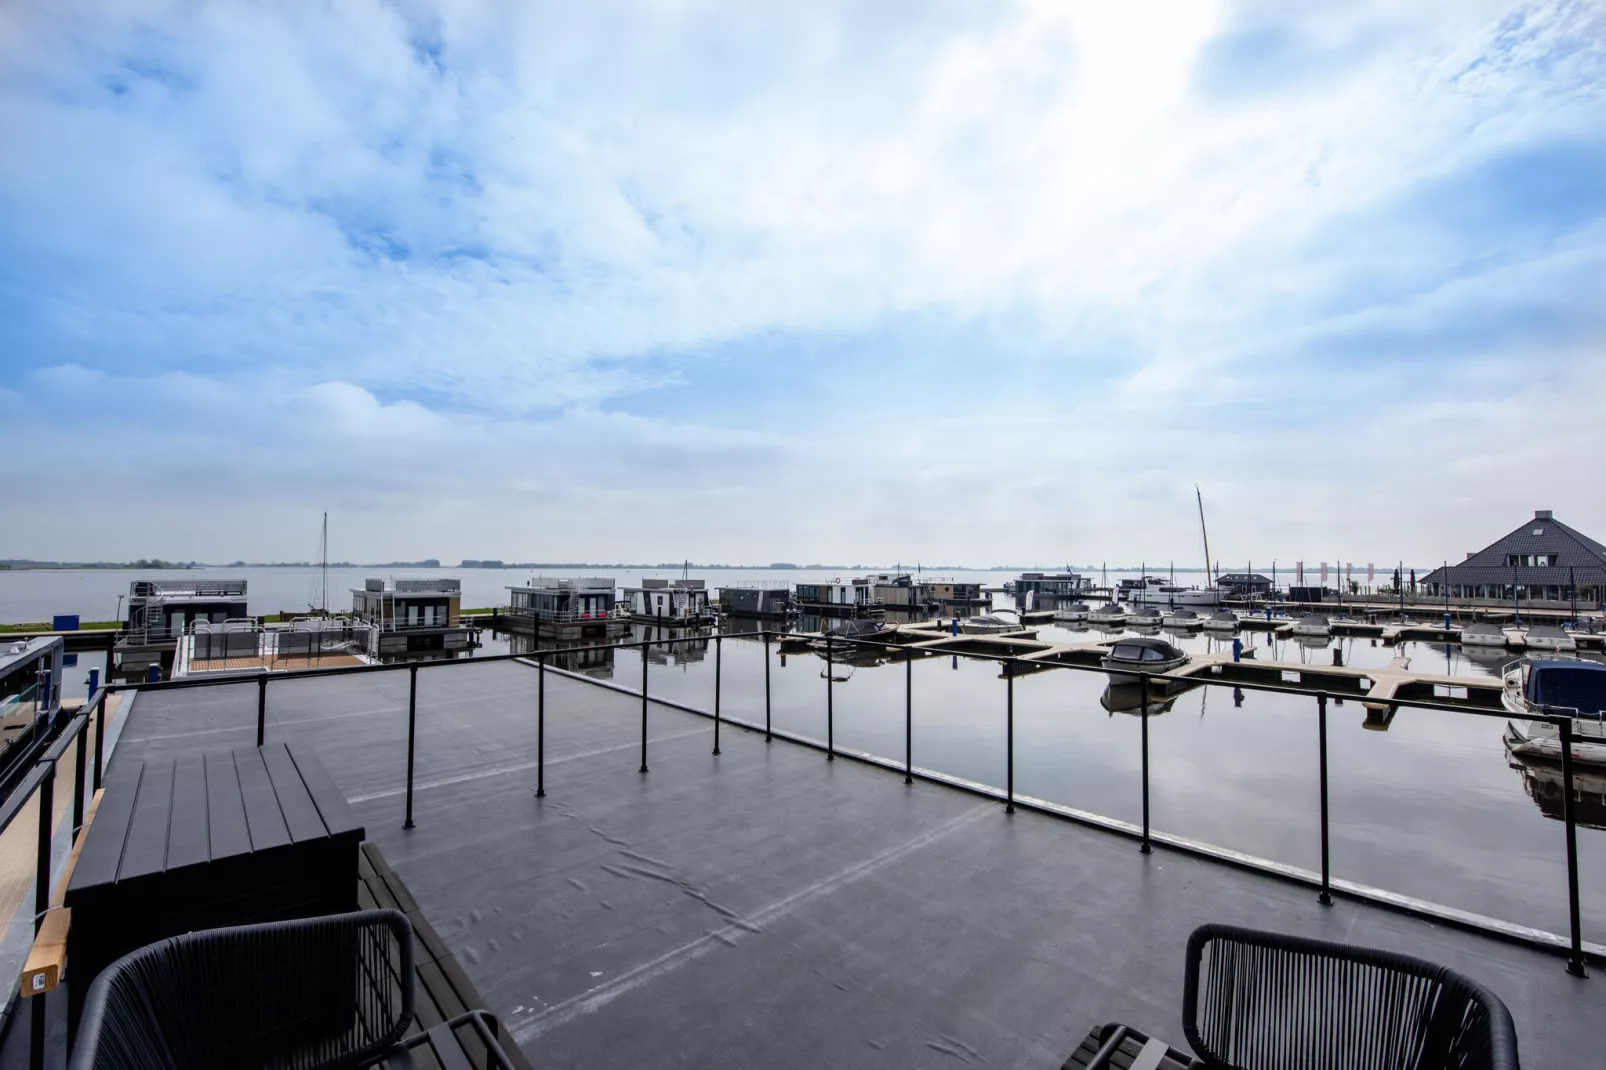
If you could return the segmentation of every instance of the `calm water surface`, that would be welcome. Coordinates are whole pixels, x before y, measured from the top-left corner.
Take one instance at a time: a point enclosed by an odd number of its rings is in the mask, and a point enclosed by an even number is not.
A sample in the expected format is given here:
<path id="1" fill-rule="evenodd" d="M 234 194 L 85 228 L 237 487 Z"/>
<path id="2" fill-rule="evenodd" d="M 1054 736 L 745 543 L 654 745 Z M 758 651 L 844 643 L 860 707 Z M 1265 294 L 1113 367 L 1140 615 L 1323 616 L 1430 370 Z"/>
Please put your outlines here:
<path id="1" fill-rule="evenodd" d="M 1563 825 L 1540 808 L 1559 813 L 1553 773 L 1510 766 L 1501 743 L 1504 719 L 1402 709 L 1385 732 L 1364 728 L 1364 709 L 1353 701 L 1329 709 L 1332 867 L 1335 876 L 1557 932 L 1567 928 Z M 1151 820 L 1153 828 L 1314 870 L 1319 868 L 1316 717 L 1314 700 L 1207 686 L 1179 694 L 1151 721 Z M 1103 674 L 1060 670 L 1016 678 L 1016 791 L 1126 821 L 1141 820 L 1139 717 L 1102 708 Z M 995 664 L 935 656 L 913 664 L 914 761 L 923 767 L 999 786 L 1006 782 L 1005 685 Z M 110 619 L 133 577 L 247 576 L 253 613 L 292 611 L 319 600 L 322 578 L 317 569 L 223 569 L 153 573 L 105 570 L 0 572 L 0 621 L 21 622 L 73 611 L 88 619 Z M 1258 658 L 1328 666 L 1336 649 L 1345 665 L 1368 669 L 1405 655 L 1415 669 L 1461 676 L 1494 676 L 1511 655 L 1417 642 L 1391 647 L 1370 639 L 1297 640 L 1244 631 L 1239 638 Z M 837 668 L 834 699 L 837 745 L 903 759 L 905 668 L 900 662 Z M 772 716 L 777 727 L 823 741 L 826 731 L 824 659 L 807 654 L 772 657 Z M 527 581 L 526 570 L 329 570 L 330 606 L 340 610 L 363 579 L 453 576 L 462 580 L 465 608 L 503 604 L 506 586 Z M 652 694 L 712 709 L 714 643 L 649 654 Z M 762 722 L 764 646 L 754 638 L 731 634 L 722 643 L 722 707 L 730 716 Z M 1606 943 L 1606 831 L 1579 828 L 1582 905 L 1586 939 Z M 640 652 L 594 649 L 556 656 L 556 663 L 634 688 L 640 681 Z M 853 573 L 692 571 L 711 585 L 794 582 Z M 1582 778 L 1584 816 L 1606 824 L 1606 778 Z M 529 651 L 530 639 L 486 631 L 479 655 Z M 1053 642 L 1086 642 L 1117 633 L 1044 625 L 1038 636 Z M 1194 654 L 1230 651 L 1231 639 L 1164 634 Z M 83 694 L 85 671 L 100 658 L 87 656 L 66 680 L 68 694 Z M 1007 573 L 943 573 L 1000 587 Z M 620 584 L 679 571 L 613 571 Z"/>

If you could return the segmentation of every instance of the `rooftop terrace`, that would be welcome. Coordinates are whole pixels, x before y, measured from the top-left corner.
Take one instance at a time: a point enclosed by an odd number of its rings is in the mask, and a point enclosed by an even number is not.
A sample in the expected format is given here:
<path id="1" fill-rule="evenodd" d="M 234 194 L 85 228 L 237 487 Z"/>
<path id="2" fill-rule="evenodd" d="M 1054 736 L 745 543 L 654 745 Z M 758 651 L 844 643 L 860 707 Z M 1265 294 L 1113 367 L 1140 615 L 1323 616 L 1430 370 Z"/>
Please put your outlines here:
<path id="1" fill-rule="evenodd" d="M 1325 908 L 1307 887 L 1160 847 L 1145 856 L 1130 839 L 928 781 L 905 785 L 899 774 L 725 724 L 714 756 L 714 726 L 706 717 L 653 702 L 648 720 L 648 773 L 641 773 L 640 699 L 551 671 L 546 672 L 544 798 L 537 798 L 537 672 L 518 662 L 463 663 L 418 672 L 415 828 L 403 830 L 409 674 L 396 672 L 275 680 L 268 703 L 266 737 L 314 744 L 362 821 L 530 1058 L 539 1066 L 1059 1066 L 1093 1024 L 1117 1019 L 1181 1044 L 1182 954 L 1188 931 L 1204 921 L 1223 921 L 1406 951 L 1453 967 L 1489 985 L 1512 1009 L 1528 1066 L 1591 1065 L 1606 1023 L 1597 981 L 1569 977 L 1559 956 L 1344 899 Z M 255 740 L 257 688 L 250 683 L 141 693 L 134 702 L 112 759 L 245 745 Z M 763 709 L 730 695 L 724 713 L 757 721 Z"/>

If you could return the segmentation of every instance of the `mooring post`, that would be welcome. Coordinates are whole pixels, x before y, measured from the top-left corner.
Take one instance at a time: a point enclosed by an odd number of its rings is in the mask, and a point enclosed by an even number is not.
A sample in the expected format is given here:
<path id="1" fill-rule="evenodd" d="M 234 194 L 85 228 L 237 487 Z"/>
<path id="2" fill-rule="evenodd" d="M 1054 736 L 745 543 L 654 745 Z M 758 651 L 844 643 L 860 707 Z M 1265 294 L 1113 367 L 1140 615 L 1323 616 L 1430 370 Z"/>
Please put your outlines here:
<path id="1" fill-rule="evenodd" d="M 765 699 L 765 743 L 772 743 L 771 728 L 771 675 L 770 634 L 767 629 L 763 634 L 764 652 L 764 663 L 765 673 L 764 677 Z"/>
<path id="2" fill-rule="evenodd" d="M 1571 718 L 1563 716 L 1557 723 L 1561 751 L 1563 779 L 1563 802 L 1566 843 L 1571 947 L 1567 967 L 1569 973 L 1581 977 L 1588 977 L 1582 947 L 1577 859 L 1576 822 L 1573 791 L 1574 785 Z"/>
<path id="3" fill-rule="evenodd" d="M 1150 796 L 1149 713 L 1148 678 L 1144 677 L 1141 682 L 1142 691 L 1141 702 L 1141 770 L 1142 838 L 1140 848 L 1141 853 L 1150 854 L 1152 850 L 1150 839 Z"/>
<path id="4" fill-rule="evenodd" d="M 541 652 L 537 654 L 538 668 L 538 716 L 537 720 L 538 738 L 537 769 L 537 789 L 535 794 L 537 798 L 545 797 L 544 784 L 544 695 L 545 653 Z"/>
<path id="5" fill-rule="evenodd" d="M 1318 695 L 1320 821 L 1320 839 L 1322 874 L 1319 901 L 1324 905 L 1332 905 L 1330 886 L 1329 821 L 1328 764 L 1327 755 L 1327 695 L 1323 693 Z"/>
<path id="6" fill-rule="evenodd" d="M 714 678 L 714 743 L 712 752 L 714 756 L 720 756 L 721 694 L 721 665 L 722 637 L 719 633 L 714 636 L 716 652 Z"/>
<path id="7" fill-rule="evenodd" d="M 404 829 L 414 828 L 413 813 L 413 802 L 416 726 L 416 700 L 418 667 L 416 663 L 409 666 L 408 746 L 407 750 L 406 793 Z"/>

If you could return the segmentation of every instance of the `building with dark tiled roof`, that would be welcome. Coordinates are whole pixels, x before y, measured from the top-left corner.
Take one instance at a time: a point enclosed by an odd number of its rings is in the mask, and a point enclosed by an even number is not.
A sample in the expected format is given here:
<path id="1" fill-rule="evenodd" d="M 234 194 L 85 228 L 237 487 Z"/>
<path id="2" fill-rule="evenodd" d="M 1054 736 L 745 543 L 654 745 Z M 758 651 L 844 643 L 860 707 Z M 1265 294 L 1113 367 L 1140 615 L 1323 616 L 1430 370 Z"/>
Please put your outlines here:
<path id="1" fill-rule="evenodd" d="M 1606 547 L 1555 519 L 1550 510 L 1538 510 L 1533 519 L 1458 564 L 1434 570 L 1420 581 L 1428 596 L 1443 596 L 1447 584 L 1450 597 L 1510 599 L 1515 595 L 1523 599 L 1563 601 L 1572 597 L 1574 583 L 1577 597 L 1593 601 L 1606 591 Z"/>

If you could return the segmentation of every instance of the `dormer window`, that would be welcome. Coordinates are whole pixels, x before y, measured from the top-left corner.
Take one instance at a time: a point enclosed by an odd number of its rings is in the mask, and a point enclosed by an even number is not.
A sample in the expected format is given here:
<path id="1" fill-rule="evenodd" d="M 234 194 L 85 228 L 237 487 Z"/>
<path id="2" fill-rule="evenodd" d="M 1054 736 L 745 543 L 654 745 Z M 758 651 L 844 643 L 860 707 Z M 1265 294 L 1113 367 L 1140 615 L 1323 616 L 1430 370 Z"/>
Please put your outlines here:
<path id="1" fill-rule="evenodd" d="M 1508 554 L 1506 561 L 1507 567 L 1555 567 L 1558 563 L 1558 554 Z"/>

